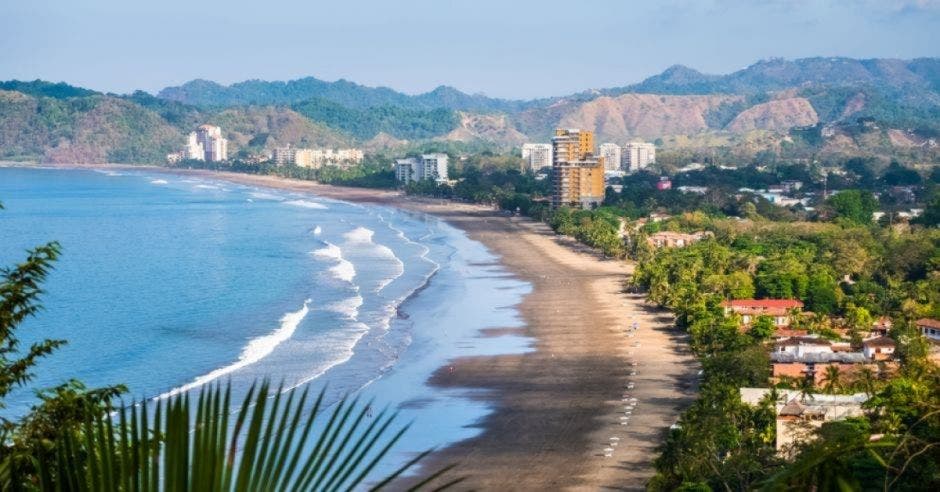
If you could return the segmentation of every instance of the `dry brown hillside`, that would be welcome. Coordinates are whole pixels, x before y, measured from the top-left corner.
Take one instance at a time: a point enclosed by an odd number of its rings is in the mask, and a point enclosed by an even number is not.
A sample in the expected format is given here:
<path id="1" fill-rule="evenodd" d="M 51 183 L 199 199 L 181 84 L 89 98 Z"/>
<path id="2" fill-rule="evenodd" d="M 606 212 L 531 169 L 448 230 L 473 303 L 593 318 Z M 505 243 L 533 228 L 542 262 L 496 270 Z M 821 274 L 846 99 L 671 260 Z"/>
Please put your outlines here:
<path id="1" fill-rule="evenodd" d="M 807 126 L 816 124 L 818 120 L 818 115 L 808 100 L 801 97 L 793 97 L 775 100 L 753 106 L 739 113 L 727 126 L 728 130 L 737 133 L 747 132 L 753 130 L 773 130 L 784 131 L 795 126 Z"/>
<path id="2" fill-rule="evenodd" d="M 498 114 L 478 114 L 459 112 L 458 114 L 460 119 L 459 126 L 441 138 L 442 140 L 467 142 L 472 141 L 481 141 L 494 142 L 506 145 L 522 145 L 528 138 L 514 127 L 506 115 Z"/>
<path id="3" fill-rule="evenodd" d="M 602 97 L 577 105 L 560 119 L 559 126 L 568 127 L 594 129 L 600 139 L 619 141 L 632 137 L 655 138 L 666 135 L 693 134 L 707 130 L 706 113 L 724 103 L 739 100 L 740 96 L 708 95 L 682 96 L 643 94 L 626 94 L 616 97 Z"/>

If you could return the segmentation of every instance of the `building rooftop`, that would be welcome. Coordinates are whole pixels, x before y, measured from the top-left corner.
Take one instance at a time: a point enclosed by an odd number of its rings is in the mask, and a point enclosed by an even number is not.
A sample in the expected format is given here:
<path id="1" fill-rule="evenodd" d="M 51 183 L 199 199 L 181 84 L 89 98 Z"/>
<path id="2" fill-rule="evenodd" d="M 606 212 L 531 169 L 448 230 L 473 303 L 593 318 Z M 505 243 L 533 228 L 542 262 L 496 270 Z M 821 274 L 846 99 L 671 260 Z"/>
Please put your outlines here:
<path id="1" fill-rule="evenodd" d="M 771 361 L 775 363 L 810 363 L 814 364 L 835 363 L 845 363 L 849 364 L 870 362 L 862 352 L 818 352 L 799 354 L 784 352 L 771 352 L 770 357 Z"/>
<path id="2" fill-rule="evenodd" d="M 916 321 L 917 326 L 933 328 L 940 329 L 940 320 L 933 319 L 927 318 L 923 318 Z"/>
<path id="3" fill-rule="evenodd" d="M 801 308 L 805 305 L 801 301 L 794 299 L 740 299 L 738 300 L 723 301 L 720 305 L 724 307 L 739 308 L 762 309 L 788 309 Z"/>
<path id="4" fill-rule="evenodd" d="M 828 340 L 815 336 L 797 336 L 795 337 L 787 338 L 774 343 L 774 347 L 787 346 L 810 345 L 826 346 L 830 346 L 833 344 Z"/>
<path id="5" fill-rule="evenodd" d="M 862 342 L 864 346 L 885 347 L 893 347 L 896 345 L 894 340 L 892 338 L 885 336 L 881 336 L 869 339 Z"/>

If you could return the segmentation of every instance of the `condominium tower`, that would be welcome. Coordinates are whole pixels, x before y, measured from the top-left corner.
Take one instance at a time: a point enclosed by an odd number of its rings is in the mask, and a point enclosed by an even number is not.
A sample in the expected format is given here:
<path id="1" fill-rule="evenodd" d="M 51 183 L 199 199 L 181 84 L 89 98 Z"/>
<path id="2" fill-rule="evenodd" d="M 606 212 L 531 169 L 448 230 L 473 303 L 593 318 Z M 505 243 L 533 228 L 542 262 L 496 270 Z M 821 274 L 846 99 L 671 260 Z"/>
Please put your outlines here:
<path id="1" fill-rule="evenodd" d="M 221 127 L 205 124 L 198 127 L 195 133 L 197 142 L 201 145 L 204 152 L 204 160 L 208 162 L 218 162 L 227 160 L 227 139 L 223 138 L 221 132 Z"/>
<path id="2" fill-rule="evenodd" d="M 536 170 L 552 166 L 552 145 L 544 143 L 524 143 L 521 150 L 522 157 L 529 169 Z"/>
<path id="3" fill-rule="evenodd" d="M 614 143 L 604 143 L 599 146 L 599 155 L 604 158 L 605 170 L 610 171 L 617 171 L 621 169 L 621 147 Z"/>
<path id="4" fill-rule="evenodd" d="M 418 157 L 410 157 L 396 160 L 395 169 L 397 180 L 406 184 L 419 181 L 428 180 L 432 180 L 438 183 L 446 182 L 448 178 L 448 158 L 447 154 L 441 153 L 433 153 L 431 154 L 425 154 Z"/>
<path id="5" fill-rule="evenodd" d="M 638 142 L 626 143 L 623 149 L 623 169 L 626 171 L 635 172 L 643 169 L 655 162 L 656 147 L 653 143 Z"/>
<path id="6" fill-rule="evenodd" d="M 576 129 L 558 129 L 552 140 L 553 157 L 552 174 L 553 184 L 552 207 L 568 206 L 587 207 L 596 206 L 602 202 L 604 197 L 604 159 L 595 156 L 593 132 Z"/>
<path id="7" fill-rule="evenodd" d="M 212 162 L 218 162 L 227 160 L 227 139 L 223 138 L 220 127 L 211 125 L 202 125 L 188 135 L 185 144 L 181 150 L 167 155 L 167 161 L 174 164 L 184 160 L 196 160 Z"/>

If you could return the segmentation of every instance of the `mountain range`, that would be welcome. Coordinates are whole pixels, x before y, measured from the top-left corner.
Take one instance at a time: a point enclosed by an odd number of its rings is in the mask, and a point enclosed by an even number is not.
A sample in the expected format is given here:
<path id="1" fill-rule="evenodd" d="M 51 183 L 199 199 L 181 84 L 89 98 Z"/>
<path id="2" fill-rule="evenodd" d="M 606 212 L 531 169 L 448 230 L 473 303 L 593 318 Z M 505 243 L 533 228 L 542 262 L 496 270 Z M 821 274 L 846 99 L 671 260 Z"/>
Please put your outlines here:
<path id="1" fill-rule="evenodd" d="M 871 154 L 923 163 L 939 162 L 936 140 L 940 133 L 940 58 L 925 58 L 912 60 L 829 58 L 810 58 L 794 60 L 770 59 L 726 75 L 708 75 L 678 64 L 637 84 L 592 90 L 566 96 L 529 100 L 507 100 L 462 92 L 444 85 L 424 94 L 410 95 L 385 87 L 370 87 L 343 80 L 331 82 L 309 77 L 285 82 L 252 80 L 225 86 L 208 80 L 195 80 L 151 94 L 139 91 L 131 94 L 108 94 L 67 84 L 38 81 L 0 81 L 0 158 L 59 162 L 158 162 L 182 143 L 184 134 L 203 122 L 221 125 L 231 142 L 231 153 L 260 151 L 277 145 L 320 146 L 358 145 L 373 150 L 425 142 L 510 148 L 529 140 L 546 141 L 555 127 L 575 127 L 595 130 L 600 141 L 624 142 L 634 139 L 657 140 L 666 150 L 695 151 L 722 149 L 742 156 L 768 150 L 788 158 Z"/>

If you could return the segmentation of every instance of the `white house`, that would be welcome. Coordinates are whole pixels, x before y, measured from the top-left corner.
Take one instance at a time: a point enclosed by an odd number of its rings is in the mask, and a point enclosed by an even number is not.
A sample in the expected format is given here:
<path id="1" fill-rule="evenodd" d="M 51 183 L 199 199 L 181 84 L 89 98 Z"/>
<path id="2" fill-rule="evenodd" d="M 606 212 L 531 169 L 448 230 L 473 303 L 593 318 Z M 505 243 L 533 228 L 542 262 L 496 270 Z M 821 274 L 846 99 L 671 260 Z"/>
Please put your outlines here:
<path id="1" fill-rule="evenodd" d="M 926 318 L 916 320 L 916 324 L 922 335 L 932 341 L 940 342 L 940 320 Z"/>

